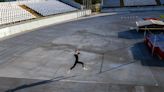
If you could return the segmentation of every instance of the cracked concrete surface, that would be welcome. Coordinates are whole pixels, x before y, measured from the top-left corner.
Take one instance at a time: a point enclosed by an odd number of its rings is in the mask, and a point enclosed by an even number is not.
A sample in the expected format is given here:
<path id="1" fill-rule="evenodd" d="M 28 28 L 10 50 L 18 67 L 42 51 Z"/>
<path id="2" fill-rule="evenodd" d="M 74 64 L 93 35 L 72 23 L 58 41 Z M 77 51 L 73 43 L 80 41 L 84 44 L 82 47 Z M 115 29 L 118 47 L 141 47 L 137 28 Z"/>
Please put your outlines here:
<path id="1" fill-rule="evenodd" d="M 143 42 L 143 33 L 137 33 L 136 30 L 130 30 L 135 27 L 135 21 L 146 16 L 146 17 L 150 17 L 155 16 L 162 14 L 161 12 L 139 12 L 137 13 L 133 13 L 117 15 L 107 16 L 100 16 L 66 23 L 54 25 L 39 29 L 37 29 L 31 32 L 16 36 L 12 38 L 4 40 L 0 42 L 0 91 L 5 92 L 3 91 L 12 90 L 18 92 L 92 92 L 90 91 L 99 92 L 163 92 L 164 81 L 163 80 L 164 76 L 163 71 L 164 70 L 163 66 L 149 66 L 148 61 L 153 62 L 159 62 L 163 65 L 163 62 L 158 60 L 156 57 L 152 57 L 149 51 L 146 47 Z M 81 51 L 80 57 L 80 61 L 83 61 L 88 69 L 89 70 L 83 70 L 81 65 L 77 65 L 69 74 L 68 72 L 69 68 L 73 65 L 74 61 L 73 53 L 76 48 L 79 48 Z M 46 80 L 55 78 L 60 76 L 69 77 L 58 80 L 50 81 L 46 82 Z M 136 17 L 132 17 L 132 19 L 123 19 L 120 17 L 126 17 L 128 16 L 138 16 Z"/>

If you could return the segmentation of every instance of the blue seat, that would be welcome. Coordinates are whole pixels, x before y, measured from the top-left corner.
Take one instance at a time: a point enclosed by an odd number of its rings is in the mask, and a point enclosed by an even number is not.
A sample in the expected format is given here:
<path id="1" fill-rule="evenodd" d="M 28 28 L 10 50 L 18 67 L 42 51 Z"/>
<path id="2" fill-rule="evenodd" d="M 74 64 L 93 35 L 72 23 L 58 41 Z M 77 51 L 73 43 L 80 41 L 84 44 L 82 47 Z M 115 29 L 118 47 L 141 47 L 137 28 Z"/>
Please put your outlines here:
<path id="1" fill-rule="evenodd" d="M 160 0 L 161 4 L 164 4 L 164 0 Z"/>
<path id="2" fill-rule="evenodd" d="M 120 5 L 120 0 L 103 0 L 103 7 L 119 7 Z"/>

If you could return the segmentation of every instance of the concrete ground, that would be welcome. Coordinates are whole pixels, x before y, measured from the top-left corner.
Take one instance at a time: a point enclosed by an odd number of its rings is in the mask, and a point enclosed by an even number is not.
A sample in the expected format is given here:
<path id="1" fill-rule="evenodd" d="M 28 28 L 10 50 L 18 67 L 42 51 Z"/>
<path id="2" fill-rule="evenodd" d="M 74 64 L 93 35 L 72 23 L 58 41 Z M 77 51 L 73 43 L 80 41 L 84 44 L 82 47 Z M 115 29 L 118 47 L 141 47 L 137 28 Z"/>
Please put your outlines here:
<path id="1" fill-rule="evenodd" d="M 163 92 L 164 90 L 164 62 L 156 57 L 153 57 L 143 42 L 143 33 L 141 32 L 137 33 L 135 29 L 135 21 L 140 20 L 145 17 L 159 17 L 159 15 L 164 13 L 164 12 L 155 12 L 135 12 L 123 14 L 113 15 L 101 15 L 76 21 L 54 25 L 38 29 L 4 40 L 0 42 L 0 92 Z M 83 70 L 82 65 L 77 65 L 69 74 L 68 69 L 73 65 L 74 61 L 73 53 L 76 48 L 79 48 L 81 51 L 80 57 L 80 61 L 83 61 L 88 70 Z"/>

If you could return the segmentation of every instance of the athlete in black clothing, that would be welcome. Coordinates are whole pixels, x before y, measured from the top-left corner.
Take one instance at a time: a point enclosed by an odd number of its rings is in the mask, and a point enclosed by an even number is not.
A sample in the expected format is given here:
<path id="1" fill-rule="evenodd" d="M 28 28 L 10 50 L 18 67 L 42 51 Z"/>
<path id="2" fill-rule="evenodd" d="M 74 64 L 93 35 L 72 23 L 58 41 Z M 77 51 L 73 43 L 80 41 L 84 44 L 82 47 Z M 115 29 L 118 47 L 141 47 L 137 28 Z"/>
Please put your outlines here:
<path id="1" fill-rule="evenodd" d="M 84 63 L 79 61 L 79 59 L 78 55 L 80 54 L 80 50 L 78 49 L 76 49 L 75 52 L 74 57 L 75 55 L 75 61 L 74 65 L 69 69 L 72 70 L 76 65 L 76 64 L 80 63 L 78 64 L 82 64 L 82 67 L 85 68 L 84 65 Z"/>

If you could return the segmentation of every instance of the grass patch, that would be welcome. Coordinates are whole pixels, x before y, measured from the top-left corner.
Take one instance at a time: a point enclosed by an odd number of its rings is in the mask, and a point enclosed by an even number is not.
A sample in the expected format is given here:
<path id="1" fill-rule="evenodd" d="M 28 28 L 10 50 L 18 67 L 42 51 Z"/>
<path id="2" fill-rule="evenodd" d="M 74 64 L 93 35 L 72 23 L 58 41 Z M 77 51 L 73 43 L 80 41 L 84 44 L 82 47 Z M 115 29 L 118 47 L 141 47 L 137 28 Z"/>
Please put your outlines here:
<path id="1" fill-rule="evenodd" d="M 164 15 L 160 15 L 160 18 L 164 19 Z"/>

